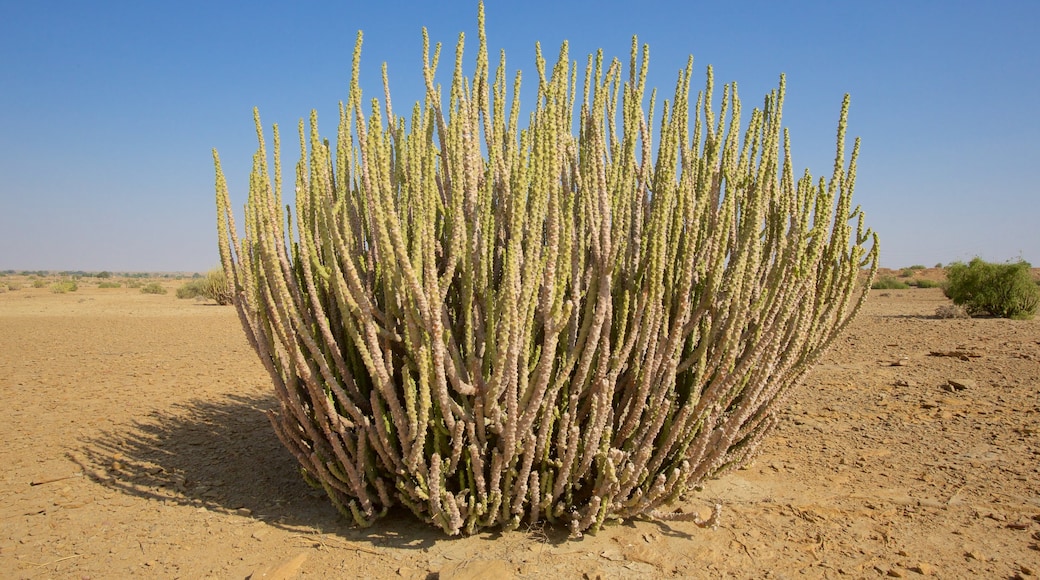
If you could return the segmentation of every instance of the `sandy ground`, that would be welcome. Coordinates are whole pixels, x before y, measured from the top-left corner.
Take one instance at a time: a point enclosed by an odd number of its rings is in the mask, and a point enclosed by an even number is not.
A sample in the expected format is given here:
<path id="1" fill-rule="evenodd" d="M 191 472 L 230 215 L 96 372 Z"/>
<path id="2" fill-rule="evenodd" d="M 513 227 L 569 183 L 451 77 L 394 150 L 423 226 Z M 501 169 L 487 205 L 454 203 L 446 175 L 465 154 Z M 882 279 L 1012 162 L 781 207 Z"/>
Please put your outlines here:
<path id="1" fill-rule="evenodd" d="M 782 421 L 750 468 L 730 473 L 687 498 L 682 508 L 707 514 L 715 500 L 723 504 L 721 525 L 715 531 L 683 523 L 629 522 L 574 541 L 552 528 L 451 539 L 398 511 L 367 531 L 350 528 L 320 495 L 305 485 L 260 411 L 274 406 L 267 376 L 246 343 L 232 308 L 176 299 L 167 280 L 168 295 L 146 295 L 129 288 L 101 289 L 82 281 L 78 291 L 62 295 L 29 285 L 0 294 L 0 465 L 0 577 L 9 578 L 575 578 L 854 577 L 1029 578 L 1040 572 L 1040 321 L 936 319 L 932 315 L 946 300 L 939 289 L 875 291 L 859 319 L 786 404 Z"/>

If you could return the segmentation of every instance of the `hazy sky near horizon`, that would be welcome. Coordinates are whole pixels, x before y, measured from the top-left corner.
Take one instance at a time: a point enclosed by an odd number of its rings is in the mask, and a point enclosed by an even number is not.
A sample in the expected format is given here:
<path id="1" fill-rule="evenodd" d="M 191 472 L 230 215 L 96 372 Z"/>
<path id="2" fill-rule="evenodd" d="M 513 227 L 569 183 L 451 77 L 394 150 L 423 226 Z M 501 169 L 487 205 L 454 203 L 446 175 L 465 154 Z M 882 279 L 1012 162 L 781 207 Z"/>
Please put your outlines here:
<path id="1" fill-rule="evenodd" d="M 396 112 L 406 112 L 421 95 L 421 26 L 446 47 L 438 80 L 447 88 L 457 33 L 467 33 L 466 69 L 471 75 L 476 49 L 476 1 L 130 2 L 0 1 L 0 269 L 203 271 L 217 264 L 211 147 L 219 150 L 236 208 L 244 204 L 250 161 L 256 146 L 251 109 L 258 106 L 266 128 L 277 122 L 283 132 L 283 162 L 290 169 L 296 160 L 295 124 L 316 108 L 322 135 L 335 137 L 338 101 L 345 100 L 355 34 L 363 29 L 362 88 L 367 98 L 382 96 L 379 67 L 387 61 Z M 713 64 L 719 100 L 722 83 L 736 81 L 746 110 L 759 104 L 783 71 L 787 77 L 784 123 L 791 130 L 794 165 L 824 176 L 832 165 L 836 122 L 843 94 L 852 94 L 848 135 L 863 138 L 855 199 L 882 240 L 882 266 L 931 265 L 980 256 L 994 261 L 1022 258 L 1040 264 L 1040 181 L 1034 175 L 1040 163 L 1040 40 L 1040 1 L 916 0 L 749 2 L 553 0 L 487 1 L 488 42 L 493 55 L 505 48 L 509 72 L 523 69 L 528 108 L 533 95 L 535 40 L 552 61 L 565 38 L 582 71 L 586 55 L 600 48 L 626 63 L 632 35 L 650 45 L 650 83 L 664 95 L 673 91 L 676 73 L 694 55 L 695 90 L 702 88 L 705 66 Z"/>

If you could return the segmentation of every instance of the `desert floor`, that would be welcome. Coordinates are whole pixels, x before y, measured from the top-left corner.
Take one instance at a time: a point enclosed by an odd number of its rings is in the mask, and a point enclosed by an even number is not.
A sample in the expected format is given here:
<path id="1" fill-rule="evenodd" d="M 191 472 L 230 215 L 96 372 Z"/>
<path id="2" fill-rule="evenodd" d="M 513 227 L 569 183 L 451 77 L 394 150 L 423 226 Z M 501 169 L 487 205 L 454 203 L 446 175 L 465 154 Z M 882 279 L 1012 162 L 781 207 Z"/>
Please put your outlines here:
<path id="1" fill-rule="evenodd" d="M 233 308 L 174 298 L 172 280 L 167 295 L 147 295 L 134 288 L 102 289 L 83 281 L 76 292 L 59 294 L 29 285 L 0 294 L 0 465 L 0 577 L 11 578 L 509 578 L 690 578 L 881 577 L 1004 578 L 1037 576 L 1040 567 L 1040 320 L 937 319 L 936 307 L 949 303 L 938 289 L 874 291 L 860 317 L 785 404 L 781 422 L 752 466 L 708 483 L 679 507 L 707 515 L 716 501 L 723 505 L 718 529 L 701 529 L 691 523 L 629 522 L 571 541 L 564 532 L 541 528 L 452 539 L 398 511 L 366 531 L 351 528 L 322 496 L 304 484 L 261 411 L 275 407 L 268 377 L 246 342 Z"/>

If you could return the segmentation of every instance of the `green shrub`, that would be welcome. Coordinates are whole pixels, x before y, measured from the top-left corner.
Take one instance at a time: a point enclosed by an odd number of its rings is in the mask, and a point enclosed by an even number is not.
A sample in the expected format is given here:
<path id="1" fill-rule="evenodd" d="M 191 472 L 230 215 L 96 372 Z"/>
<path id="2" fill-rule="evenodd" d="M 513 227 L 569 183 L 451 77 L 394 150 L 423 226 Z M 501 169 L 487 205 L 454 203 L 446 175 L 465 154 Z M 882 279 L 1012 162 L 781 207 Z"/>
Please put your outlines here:
<path id="1" fill-rule="evenodd" d="M 204 297 L 205 288 L 204 287 L 204 281 L 201 279 L 194 279 L 178 287 L 175 292 L 178 299 L 188 299 Z"/>
<path id="2" fill-rule="evenodd" d="M 140 287 L 140 291 L 143 293 L 150 294 L 167 294 L 167 289 L 157 282 L 150 282 Z"/>
<path id="3" fill-rule="evenodd" d="M 919 279 L 911 281 L 911 285 L 915 286 L 918 288 L 934 288 L 941 287 L 944 285 L 940 282 L 926 279 Z"/>
<path id="4" fill-rule="evenodd" d="M 65 280 L 61 280 L 51 285 L 51 291 L 55 293 L 64 293 L 78 291 L 78 284 L 73 280 L 67 279 Z"/>
<path id="5" fill-rule="evenodd" d="M 1040 289 L 1033 282 L 1028 262 L 1022 261 L 1000 264 L 986 262 L 979 258 L 975 258 L 969 263 L 956 262 L 946 267 L 947 282 L 944 288 L 945 295 L 952 299 L 955 304 L 963 306 L 970 315 L 988 314 L 1000 317 L 1018 319 L 1029 319 L 1035 314 L 1040 303 Z"/>
<path id="6" fill-rule="evenodd" d="M 217 268 L 208 272 L 205 277 L 193 278 L 179 287 L 176 292 L 177 297 L 182 299 L 197 298 L 204 298 L 213 300 L 222 305 L 228 305 L 232 303 L 231 292 L 228 286 L 226 276 L 222 269 Z"/>
<path id="7" fill-rule="evenodd" d="M 105 289 L 119 288 L 122 285 L 118 282 L 112 281 L 103 281 L 98 284 L 98 288 Z"/>
<path id="8" fill-rule="evenodd" d="M 33 280 L 33 287 L 36 288 L 43 288 L 47 286 L 47 282 L 46 280 L 41 278 L 38 278 Z"/>
<path id="9" fill-rule="evenodd" d="M 884 276 L 872 282 L 871 289 L 880 290 L 907 289 L 910 287 L 908 284 L 892 276 Z"/>
<path id="10" fill-rule="evenodd" d="M 299 126 L 306 156 L 296 165 L 295 211 L 282 205 L 277 127 L 271 156 L 257 111 L 258 141 L 241 239 L 216 151 L 219 250 L 244 330 L 271 376 L 282 409 L 270 417 L 280 439 L 299 461 L 305 478 L 359 525 L 369 525 L 397 504 L 450 534 L 545 521 L 567 524 L 574 535 L 632 517 L 693 518 L 665 509 L 701 481 L 747 462 L 778 419 L 777 403 L 800 380 L 860 309 L 877 266 L 878 242 L 851 201 L 859 142 L 845 160 L 846 99 L 840 112 L 834 172 L 828 186 L 793 168 L 780 119 L 785 81 L 766 97 L 764 109 L 741 115 L 734 85 L 725 87 L 721 114 L 712 106 L 713 78 L 695 102 L 689 98 L 692 63 L 680 72 L 676 92 L 653 122 L 645 110 L 647 53 L 634 42 L 626 81 L 621 63 L 590 57 L 584 87 L 573 85 L 566 43 L 551 71 L 538 56 L 538 92 L 527 128 L 517 128 L 519 80 L 509 104 L 504 64 L 491 76 L 481 6 L 476 75 L 463 77 L 461 39 L 449 98 L 443 100 L 428 52 L 423 71 L 427 93 L 407 118 L 383 118 L 389 102 L 369 109 L 358 84 L 361 35 L 356 44 L 349 92 L 334 145 L 321 138 L 313 111 L 309 131 Z M 856 283 L 869 265 L 866 287 Z"/>

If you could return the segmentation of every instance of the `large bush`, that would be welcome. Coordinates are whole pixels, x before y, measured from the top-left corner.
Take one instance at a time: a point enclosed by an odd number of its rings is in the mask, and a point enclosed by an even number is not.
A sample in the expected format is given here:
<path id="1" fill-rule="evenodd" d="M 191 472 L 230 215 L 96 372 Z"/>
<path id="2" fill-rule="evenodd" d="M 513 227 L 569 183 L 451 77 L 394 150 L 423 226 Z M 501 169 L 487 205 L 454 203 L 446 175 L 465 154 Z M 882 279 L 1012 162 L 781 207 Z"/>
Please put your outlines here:
<path id="1" fill-rule="evenodd" d="M 634 43 L 626 81 L 621 63 L 589 56 L 580 88 L 565 45 L 551 70 L 538 54 L 538 96 L 526 128 L 519 128 L 519 73 L 509 93 L 504 58 L 491 76 L 481 10 L 476 75 L 463 76 L 461 37 L 447 100 L 435 80 L 439 49 L 424 58 L 425 99 L 406 118 L 395 116 L 388 96 L 367 111 L 358 82 L 361 34 L 355 50 L 348 101 L 341 108 L 334 146 L 320 136 L 313 111 L 308 131 L 300 121 L 301 158 L 295 167 L 295 214 L 284 210 L 278 127 L 274 128 L 273 166 L 257 112 L 258 151 L 254 158 L 242 238 L 236 229 L 227 186 L 215 151 L 220 253 L 247 336 L 272 377 L 282 409 L 269 417 L 279 437 L 301 463 L 305 477 L 359 524 L 368 525 L 397 503 L 450 534 L 538 521 L 563 522 L 577 534 L 606 522 L 638 516 L 681 517 L 665 508 L 698 482 L 746 462 L 777 421 L 776 407 L 857 312 L 877 265 L 877 242 L 852 204 L 858 141 L 846 166 L 844 143 L 848 100 L 841 108 L 834 173 L 829 181 L 795 177 L 787 133 L 780 131 L 784 81 L 747 117 L 731 84 L 716 111 L 710 67 L 706 90 L 690 101 L 691 63 L 680 73 L 674 97 L 649 116 L 645 86 L 648 50 Z M 864 285 L 856 282 L 864 266 L 872 270 Z"/>
<path id="2" fill-rule="evenodd" d="M 1040 303 L 1040 288 L 1034 283 L 1030 271 L 1031 265 L 1023 260 L 1001 264 L 987 262 L 975 257 L 968 265 L 960 262 L 949 265 L 946 272 L 947 282 L 944 288 L 945 294 L 957 305 L 963 306 L 970 315 L 988 314 L 1000 317 L 1021 319 L 1030 318 L 1035 314 Z"/>

